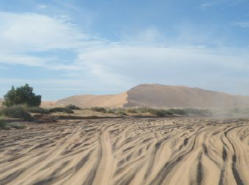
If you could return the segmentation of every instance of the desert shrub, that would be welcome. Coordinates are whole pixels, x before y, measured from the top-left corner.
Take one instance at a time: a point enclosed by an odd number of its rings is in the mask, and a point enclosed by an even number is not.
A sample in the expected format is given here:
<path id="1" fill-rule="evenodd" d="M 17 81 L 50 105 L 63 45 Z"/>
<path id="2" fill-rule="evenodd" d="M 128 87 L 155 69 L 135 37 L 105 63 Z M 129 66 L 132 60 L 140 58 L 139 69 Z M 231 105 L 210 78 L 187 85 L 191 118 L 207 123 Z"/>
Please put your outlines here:
<path id="1" fill-rule="evenodd" d="M 157 116 L 161 116 L 166 115 L 166 110 L 162 109 L 151 108 L 147 107 L 140 107 L 142 108 L 137 108 L 136 111 L 138 113 L 149 113 Z"/>
<path id="2" fill-rule="evenodd" d="M 207 110 L 195 109 L 188 108 L 184 109 L 158 109 L 148 108 L 144 108 L 141 110 L 139 111 L 146 112 L 146 111 L 156 116 L 162 117 L 175 115 L 186 116 L 194 115 L 195 116 L 210 116 L 211 114 L 211 112 Z"/>
<path id="3" fill-rule="evenodd" d="M 151 109 L 150 112 L 156 116 L 160 117 L 164 117 L 173 115 L 173 113 L 171 111 L 162 109 Z"/>
<path id="4" fill-rule="evenodd" d="M 35 106 L 39 106 L 41 103 L 41 96 L 39 95 L 35 95 L 33 92 L 33 88 L 31 87 L 27 84 L 24 84 L 26 85 L 17 88 L 13 87 L 7 93 L 4 97 L 4 101 L 3 104 L 8 107 L 16 105 L 20 105 Z"/>
<path id="5" fill-rule="evenodd" d="M 128 111 L 126 112 L 131 113 L 138 113 L 138 109 L 136 108 L 131 108 L 126 110 Z"/>
<path id="6" fill-rule="evenodd" d="M 106 113 L 115 114 L 115 109 L 113 109 L 109 108 L 111 109 L 106 109 Z"/>
<path id="7" fill-rule="evenodd" d="M 146 107 L 139 107 L 141 108 L 136 108 L 129 110 L 129 112 L 134 113 L 140 114 L 145 113 L 149 113 L 155 116 L 162 117 L 167 116 L 173 114 L 169 111 L 164 109 L 158 109 Z"/>
<path id="8" fill-rule="evenodd" d="M 153 115 L 156 116 L 161 117 L 168 116 L 173 114 L 173 112 L 165 109 L 158 109 L 146 107 L 141 107 L 137 108 L 133 108 L 127 109 L 126 110 L 127 113 L 142 114 L 148 113 Z M 121 111 L 125 112 L 125 110 L 123 109 L 118 111 L 123 112 Z"/>
<path id="9" fill-rule="evenodd" d="M 11 122 L 7 124 L 7 127 L 9 128 L 22 129 L 26 127 L 21 123 L 17 122 L 16 122 Z"/>
<path id="10" fill-rule="evenodd" d="M 7 129 L 7 123 L 3 120 L 0 119 L 0 129 Z"/>
<path id="11" fill-rule="evenodd" d="M 81 110 L 81 108 L 72 104 L 68 105 L 65 107 L 72 110 Z"/>
<path id="12" fill-rule="evenodd" d="M 21 123 L 17 122 L 11 122 L 7 123 L 6 121 L 0 119 L 0 129 L 7 129 L 5 130 L 12 128 L 18 129 L 22 129 L 26 127 Z"/>
<path id="13" fill-rule="evenodd" d="M 126 111 L 129 113 L 138 113 L 136 114 L 145 113 L 154 113 L 155 109 L 146 107 L 141 107 L 137 108 L 131 108 Z"/>
<path id="14" fill-rule="evenodd" d="M 145 107 L 140 107 L 142 108 L 137 108 L 129 110 L 129 112 L 134 113 L 149 113 L 155 116 L 162 117 L 170 116 L 175 114 L 184 115 L 186 114 L 184 110 L 180 109 L 160 109 Z"/>
<path id="15" fill-rule="evenodd" d="M 169 109 L 168 111 L 173 114 L 182 115 L 186 115 L 187 113 L 185 109 Z"/>
<path id="16" fill-rule="evenodd" d="M 63 107 L 57 107 L 49 109 L 49 113 L 63 112 L 64 113 L 74 113 L 73 110 L 69 109 L 71 108 Z"/>
<path id="17" fill-rule="evenodd" d="M 127 109 L 121 108 L 103 108 L 106 110 L 99 110 L 102 111 L 104 113 L 108 113 L 112 114 L 121 115 L 122 116 L 123 115 L 127 115 L 126 110 Z"/>
<path id="18" fill-rule="evenodd" d="M 139 107 L 141 108 L 136 108 L 134 109 L 136 113 L 150 113 L 154 111 L 154 109 L 153 108 L 143 107 Z"/>
<path id="19" fill-rule="evenodd" d="M 199 116 L 212 116 L 212 112 L 206 109 L 198 109 L 188 108 L 183 110 L 185 111 L 187 115 L 192 116 L 190 115 Z"/>
<path id="20" fill-rule="evenodd" d="M 70 113 L 74 113 L 73 110 L 80 110 L 80 108 L 76 106 L 72 105 L 69 105 L 65 107 L 58 107 L 47 109 L 39 107 L 26 107 L 26 109 L 28 112 L 35 113 L 46 114 L 58 112 Z"/>
<path id="21" fill-rule="evenodd" d="M 148 113 L 155 116 L 160 117 L 166 117 L 175 115 L 184 116 L 192 115 L 197 116 L 207 116 L 211 115 L 211 112 L 207 110 L 199 109 L 189 109 L 191 108 L 183 109 L 174 109 L 176 108 L 168 109 L 161 109 L 145 107 L 141 107 L 137 108 L 132 108 L 126 109 L 120 108 L 108 110 L 108 112 L 109 114 L 111 110 L 113 113 L 121 115 L 127 115 L 127 113 L 131 113 L 139 115 L 142 114 Z"/>
<path id="22" fill-rule="evenodd" d="M 115 112 L 114 110 L 115 114 L 122 116 L 126 116 L 127 114 L 125 109 L 121 108 L 117 108 L 116 110 L 115 108 Z"/>
<path id="23" fill-rule="evenodd" d="M 32 116 L 27 112 L 23 106 L 11 106 L 13 107 L 8 107 L 4 108 L 1 110 L 1 114 L 7 117 L 14 118 L 19 118 L 27 121 L 31 121 L 32 120 Z"/>
<path id="24" fill-rule="evenodd" d="M 239 115 L 243 114 L 248 115 L 249 113 L 249 108 L 232 108 L 234 109 L 227 110 L 227 114 Z"/>
<path id="25" fill-rule="evenodd" d="M 50 111 L 47 109 L 39 107 L 27 107 L 25 108 L 28 112 L 33 113 L 48 114 Z"/>
<path id="26" fill-rule="evenodd" d="M 97 112 L 106 113 L 108 112 L 106 108 L 102 107 L 93 107 L 90 109 Z"/>

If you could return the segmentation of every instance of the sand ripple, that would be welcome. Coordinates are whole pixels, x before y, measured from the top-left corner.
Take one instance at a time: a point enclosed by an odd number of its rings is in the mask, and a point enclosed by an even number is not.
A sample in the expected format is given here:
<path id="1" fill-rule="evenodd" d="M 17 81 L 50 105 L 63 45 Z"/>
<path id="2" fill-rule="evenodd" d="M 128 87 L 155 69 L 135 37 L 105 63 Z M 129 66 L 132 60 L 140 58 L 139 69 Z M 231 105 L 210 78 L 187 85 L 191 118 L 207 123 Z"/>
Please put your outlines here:
<path id="1" fill-rule="evenodd" d="M 0 185 L 54 185 L 58 184 L 73 185 L 193 185 L 249 185 L 249 121 L 240 119 L 234 120 L 219 120 L 188 118 L 172 118 L 170 119 L 114 119 L 71 121 L 64 121 L 54 124 L 35 125 L 23 130 L 0 131 Z"/>

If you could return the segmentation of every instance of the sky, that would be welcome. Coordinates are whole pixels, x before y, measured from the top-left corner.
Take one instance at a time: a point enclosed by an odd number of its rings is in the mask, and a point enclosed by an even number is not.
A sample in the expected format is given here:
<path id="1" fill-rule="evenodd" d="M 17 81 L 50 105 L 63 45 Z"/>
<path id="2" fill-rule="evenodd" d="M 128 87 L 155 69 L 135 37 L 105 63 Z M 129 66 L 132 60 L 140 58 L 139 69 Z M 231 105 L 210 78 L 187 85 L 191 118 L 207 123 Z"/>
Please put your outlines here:
<path id="1" fill-rule="evenodd" d="M 207 89 L 242 95 L 249 95 L 249 0 L 7 0 L 0 0 L 0 98 L 13 86 L 20 86 L 27 83 L 34 87 L 35 93 L 41 94 L 44 100 L 55 100 L 65 97 L 78 94 L 108 94 L 119 93 L 139 84 L 152 83 L 171 85 L 180 85 Z"/>

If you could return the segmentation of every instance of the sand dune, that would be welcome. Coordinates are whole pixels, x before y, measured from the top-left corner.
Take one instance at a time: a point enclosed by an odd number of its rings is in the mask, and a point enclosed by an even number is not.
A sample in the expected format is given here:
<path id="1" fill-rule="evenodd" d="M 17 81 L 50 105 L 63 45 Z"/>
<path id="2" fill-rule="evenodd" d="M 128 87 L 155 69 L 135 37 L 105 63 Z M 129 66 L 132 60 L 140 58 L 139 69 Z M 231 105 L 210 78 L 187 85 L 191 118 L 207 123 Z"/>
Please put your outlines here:
<path id="1" fill-rule="evenodd" d="M 123 105 L 127 103 L 127 93 L 120 93 L 122 94 L 112 95 L 82 95 L 74 96 L 57 101 L 56 105 L 62 105 L 62 106 L 70 104 L 76 105 L 82 107 L 123 107 Z"/>
<path id="2" fill-rule="evenodd" d="M 47 124 L 31 125 L 22 131 L 18 130 L 0 131 L 0 185 L 56 185 L 60 184 L 71 185 L 190 185 L 194 184 L 213 185 L 249 185 L 249 120 L 219 120 L 192 118 L 148 119 L 133 119 L 115 119 L 68 121 L 62 121 L 55 124 Z"/>
<path id="3" fill-rule="evenodd" d="M 205 90 L 197 88 L 192 88 L 181 86 L 171 86 L 152 84 L 146 84 L 140 85 L 135 87 L 128 91 L 128 102 L 125 106 L 137 106 L 160 107 L 183 107 L 212 108 L 245 107 L 249 107 L 249 97 L 237 96 L 232 95 L 220 92 Z"/>
<path id="4" fill-rule="evenodd" d="M 236 96 L 224 93 L 212 91 L 205 90 L 197 88 L 192 88 L 180 86 L 171 86 L 152 84 L 143 84 L 145 85 L 140 85 L 133 88 L 124 93 L 116 95 L 83 95 L 75 96 L 63 99 L 58 101 L 56 105 L 63 105 L 74 104 L 81 107 L 92 107 L 96 106 L 101 107 L 139 107 L 143 106 L 150 107 L 181 107 L 204 108 L 222 108 L 249 107 L 249 97 L 241 96 Z"/>
<path id="5" fill-rule="evenodd" d="M 56 102 L 54 101 L 42 101 L 41 106 L 41 107 L 48 108 L 55 107 L 56 106 Z"/>

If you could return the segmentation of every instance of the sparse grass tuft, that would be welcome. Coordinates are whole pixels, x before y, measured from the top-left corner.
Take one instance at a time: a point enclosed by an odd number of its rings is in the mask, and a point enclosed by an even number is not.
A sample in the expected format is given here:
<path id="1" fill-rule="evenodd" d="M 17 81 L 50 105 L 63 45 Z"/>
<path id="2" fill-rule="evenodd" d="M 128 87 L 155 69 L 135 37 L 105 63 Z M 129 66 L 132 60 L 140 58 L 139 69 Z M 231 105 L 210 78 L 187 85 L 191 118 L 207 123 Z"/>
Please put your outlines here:
<path id="1" fill-rule="evenodd" d="M 3 120 L 0 119 L 0 129 L 9 129 L 7 127 L 7 123 Z"/>
<path id="2" fill-rule="evenodd" d="M 22 123 L 16 122 L 11 122 L 7 124 L 8 127 L 18 129 L 24 129 L 25 127 Z"/>
<path id="3" fill-rule="evenodd" d="M 91 110 L 96 112 L 107 113 L 108 113 L 107 109 L 103 107 L 92 107 Z"/>
<path id="4" fill-rule="evenodd" d="M 26 107 L 26 110 L 31 113 L 47 114 L 49 114 L 49 110 L 44 108 L 38 107 Z"/>
<path id="5" fill-rule="evenodd" d="M 72 104 L 68 105 L 64 108 L 67 108 L 73 110 L 81 110 L 81 108 Z"/>
<path id="6" fill-rule="evenodd" d="M 0 114 L 7 117 L 13 118 L 17 118 L 22 119 L 26 121 L 31 121 L 33 118 L 32 117 L 23 106 L 13 106 L 11 107 L 6 107 L 1 109 Z"/>
<path id="7" fill-rule="evenodd" d="M 5 120 L 1 120 L 0 118 L 0 129 L 4 129 L 7 130 L 13 128 L 18 129 L 22 129 L 26 127 L 21 123 L 17 122 L 9 122 L 8 124 Z"/>
<path id="8" fill-rule="evenodd" d="M 186 115 L 190 116 L 194 116 L 192 115 L 197 116 L 212 116 L 212 112 L 210 110 L 204 109 L 198 109 L 188 108 L 183 110 L 186 112 Z"/>
<path id="9" fill-rule="evenodd" d="M 120 116 L 126 116 L 127 114 L 125 109 L 121 108 L 117 108 L 113 110 L 115 114 L 119 115 Z"/>
<path id="10" fill-rule="evenodd" d="M 49 113 L 54 113 L 58 112 L 69 113 L 69 114 L 74 113 L 73 110 L 69 109 L 71 108 L 63 107 L 57 107 L 49 109 Z"/>
<path id="11" fill-rule="evenodd" d="M 187 115 L 186 109 L 168 109 L 167 111 L 171 113 L 171 114 L 178 115 Z"/>
<path id="12" fill-rule="evenodd" d="M 211 112 L 207 110 L 197 109 L 187 109 L 189 108 L 181 109 L 161 109 L 145 107 L 133 108 L 116 108 L 112 109 L 96 107 L 97 108 L 92 108 L 92 110 L 104 113 L 110 113 L 122 116 L 127 115 L 144 116 L 149 115 L 159 117 L 179 116 L 210 116 L 211 114 Z"/>

